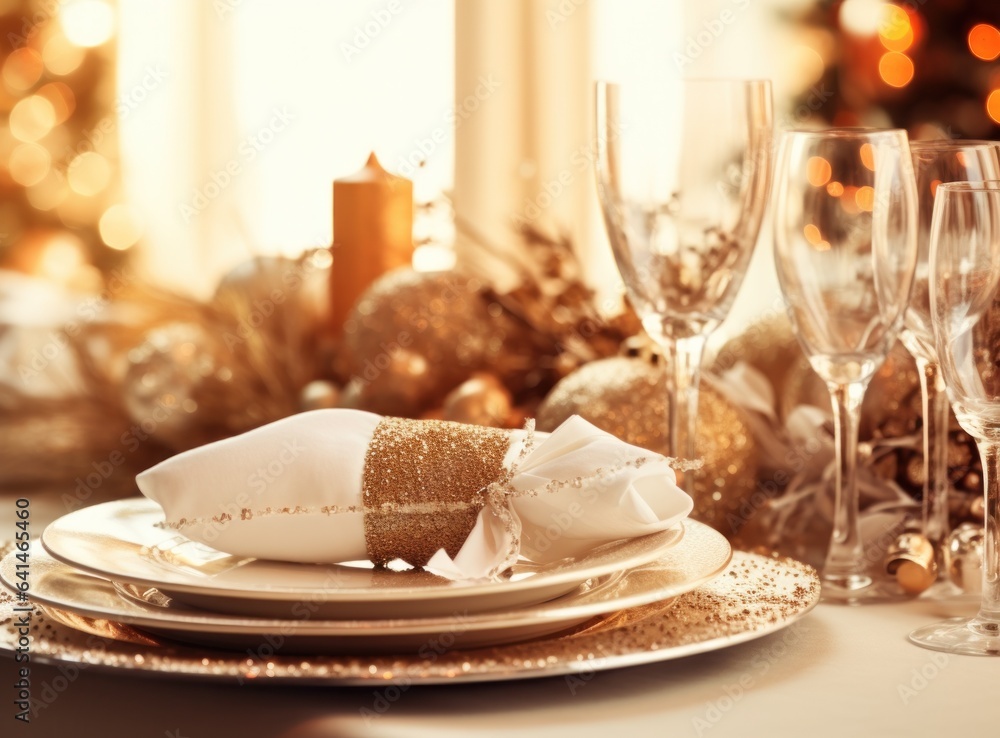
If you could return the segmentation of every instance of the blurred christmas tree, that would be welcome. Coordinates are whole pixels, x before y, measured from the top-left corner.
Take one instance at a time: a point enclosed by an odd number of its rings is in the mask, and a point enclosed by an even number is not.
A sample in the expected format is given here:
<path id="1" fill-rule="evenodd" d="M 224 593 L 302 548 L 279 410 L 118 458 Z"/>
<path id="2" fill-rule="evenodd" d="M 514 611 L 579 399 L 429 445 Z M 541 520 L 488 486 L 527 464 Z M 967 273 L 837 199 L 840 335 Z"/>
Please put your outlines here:
<path id="1" fill-rule="evenodd" d="M 995 0 L 904 0 L 892 3 L 881 0 L 823 0 L 791 18 L 806 37 L 817 40 L 825 66 L 820 86 L 833 92 L 814 108 L 818 116 L 830 124 L 904 127 L 913 138 L 1000 138 L 1000 3 Z M 807 101 L 815 106 L 815 95 Z"/>
<path id="2" fill-rule="evenodd" d="M 93 282 L 100 272 L 107 272 L 122 261 L 124 253 L 138 238 L 138 230 L 126 207 L 122 203 L 118 172 L 114 34 L 116 29 L 116 10 L 107 0 L 80 0 L 67 4 L 52 0 L 0 0 L 0 147 L 0 266 L 69 283 Z"/>

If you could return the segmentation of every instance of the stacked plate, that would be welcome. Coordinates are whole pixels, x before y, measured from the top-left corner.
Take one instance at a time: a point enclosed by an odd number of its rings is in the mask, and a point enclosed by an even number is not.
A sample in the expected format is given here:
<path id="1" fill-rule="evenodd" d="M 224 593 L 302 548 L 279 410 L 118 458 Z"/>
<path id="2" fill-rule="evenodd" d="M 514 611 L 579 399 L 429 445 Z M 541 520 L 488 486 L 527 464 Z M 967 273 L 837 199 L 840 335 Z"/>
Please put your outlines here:
<path id="1" fill-rule="evenodd" d="M 70 626 L 82 617 L 111 621 L 175 641 L 254 652 L 264 644 L 279 645 L 282 652 L 320 654 L 390 652 L 415 652 L 446 640 L 448 648 L 465 649 L 514 643 L 575 629 L 615 611 L 666 601 L 692 591 L 719 575 L 733 556 L 727 539 L 705 525 L 689 520 L 672 530 L 606 545 L 583 557 L 541 566 L 522 561 L 503 582 L 452 582 L 421 571 L 376 570 L 364 561 L 337 565 L 308 565 L 233 557 L 158 527 L 163 515 L 158 505 L 146 499 L 127 499 L 78 510 L 51 523 L 31 552 L 31 599 L 56 620 Z M 11 590 L 17 581 L 16 559 L 10 554 L 0 564 L 0 577 Z"/>

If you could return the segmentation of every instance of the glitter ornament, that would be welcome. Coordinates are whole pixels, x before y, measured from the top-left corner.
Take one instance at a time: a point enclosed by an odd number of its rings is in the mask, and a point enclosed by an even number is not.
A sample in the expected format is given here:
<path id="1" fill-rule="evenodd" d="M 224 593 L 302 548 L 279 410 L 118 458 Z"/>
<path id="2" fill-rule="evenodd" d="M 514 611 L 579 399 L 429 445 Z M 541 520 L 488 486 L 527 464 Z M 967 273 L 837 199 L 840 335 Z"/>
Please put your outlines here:
<path id="1" fill-rule="evenodd" d="M 390 353 L 383 353 L 373 361 L 368 360 L 361 374 L 353 377 L 345 386 L 338 403 L 339 407 L 365 410 L 388 416 L 407 417 L 413 414 L 415 409 L 423 406 L 428 398 L 438 392 L 438 381 L 427 360 L 421 355 L 408 350 L 399 349 Z"/>
<path id="2" fill-rule="evenodd" d="M 393 403 L 393 414 L 413 417 L 442 400 L 447 393 L 498 355 L 503 347 L 504 333 L 482 296 L 480 281 L 455 271 L 424 273 L 400 268 L 380 278 L 362 295 L 344 326 L 344 347 L 348 377 L 377 383 L 382 390 L 393 392 L 384 365 L 409 363 L 411 374 L 415 359 L 426 364 L 426 380 L 420 383 L 420 392 L 397 391 Z M 369 395 L 377 394 L 370 387 Z"/>
<path id="3" fill-rule="evenodd" d="M 537 421 L 539 430 L 551 430 L 571 415 L 578 414 L 602 429 L 629 443 L 665 454 L 668 447 L 666 374 L 663 368 L 637 358 L 615 357 L 586 364 L 558 384 L 539 407 Z M 709 387 L 703 385 L 700 393 L 698 430 L 696 448 L 705 465 L 697 472 L 693 489 L 687 489 L 696 502 L 692 516 L 728 534 L 733 533 L 727 516 L 739 515 L 740 507 L 754 490 L 757 471 L 756 446 L 742 413 Z"/>
<path id="4" fill-rule="evenodd" d="M 191 431 L 198 405 L 197 395 L 206 379 L 216 374 L 217 368 L 214 356 L 206 348 L 210 342 L 204 330 L 191 324 L 173 323 L 151 330 L 146 336 L 145 342 L 128 353 L 129 364 L 123 383 L 124 404 L 131 419 L 142 433 L 175 448 L 184 447 L 189 441 L 185 436 Z"/>
<path id="5" fill-rule="evenodd" d="M 443 407 L 443 418 L 450 421 L 496 427 L 508 426 L 512 411 L 512 397 L 509 391 L 497 377 L 487 374 L 479 374 L 464 382 L 447 395 Z"/>
<path id="6" fill-rule="evenodd" d="M 340 390 L 334 383 L 324 380 L 315 380 L 308 383 L 301 391 L 299 395 L 299 408 L 303 411 L 332 408 L 337 407 L 340 396 Z"/>

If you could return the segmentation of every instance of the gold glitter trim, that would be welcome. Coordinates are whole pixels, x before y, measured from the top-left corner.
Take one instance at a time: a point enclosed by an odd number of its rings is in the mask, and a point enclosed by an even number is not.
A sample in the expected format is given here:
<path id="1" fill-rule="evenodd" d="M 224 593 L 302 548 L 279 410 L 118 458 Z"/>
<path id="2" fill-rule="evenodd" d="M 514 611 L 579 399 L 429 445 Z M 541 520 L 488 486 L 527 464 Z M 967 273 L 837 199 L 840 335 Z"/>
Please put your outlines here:
<path id="1" fill-rule="evenodd" d="M 453 559 L 470 533 L 484 506 L 502 527 L 508 544 L 503 559 L 487 573 L 487 578 L 499 577 L 519 560 L 521 545 L 521 525 L 510 509 L 511 498 L 552 493 L 610 479 L 630 467 L 638 469 L 653 459 L 665 459 L 672 467 L 684 470 L 700 467 L 700 462 L 689 463 L 655 454 L 628 459 L 608 468 L 598 467 L 591 472 L 569 479 L 555 479 L 530 490 L 518 490 L 512 485 L 522 463 L 536 449 L 535 420 L 526 420 L 521 448 L 507 469 L 502 465 L 512 443 L 511 431 L 444 421 L 385 418 L 378 424 L 366 452 L 361 505 L 268 507 L 260 509 L 242 508 L 237 517 L 227 512 L 211 517 L 184 518 L 160 523 L 156 526 L 180 531 L 188 527 L 283 515 L 363 513 L 367 551 L 374 564 L 385 564 L 397 558 L 420 568 L 442 547 Z"/>
<path id="2" fill-rule="evenodd" d="M 493 484 L 504 476 L 503 462 L 511 443 L 510 431 L 445 421 L 384 418 L 377 426 L 366 452 L 362 488 L 366 547 L 370 560 L 377 565 L 384 565 L 397 558 L 416 566 L 423 566 L 441 547 L 454 558 L 472 530 Z"/>
<path id="3" fill-rule="evenodd" d="M 439 648 L 440 634 L 429 636 L 436 657 L 427 659 L 426 654 L 306 655 L 272 653 L 269 645 L 267 655 L 181 645 L 105 619 L 94 619 L 58 612 L 50 615 L 37 608 L 31 617 L 32 657 L 42 662 L 81 664 L 120 672 L 178 675 L 242 684 L 250 681 L 329 685 L 441 684 L 583 674 L 588 681 L 601 670 L 667 660 L 720 649 L 779 630 L 801 619 L 817 602 L 821 591 L 815 570 L 799 562 L 736 551 L 726 572 L 671 603 L 653 604 L 622 611 L 591 621 L 569 632 L 518 644 L 460 651 L 461 619 L 455 621 L 456 647 Z M 13 595 L 0 591 L 0 649 L 13 653 L 18 641 Z M 792 659 L 799 648 L 808 646 L 794 630 L 782 640 Z M 62 624 L 71 618 L 75 628 Z"/>

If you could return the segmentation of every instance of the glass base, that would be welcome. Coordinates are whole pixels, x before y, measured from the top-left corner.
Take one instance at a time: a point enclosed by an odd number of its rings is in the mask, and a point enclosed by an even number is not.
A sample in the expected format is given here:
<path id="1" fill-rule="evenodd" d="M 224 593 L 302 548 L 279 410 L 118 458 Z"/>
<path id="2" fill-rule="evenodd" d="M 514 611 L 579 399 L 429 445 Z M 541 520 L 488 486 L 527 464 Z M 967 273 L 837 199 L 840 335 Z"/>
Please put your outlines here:
<path id="1" fill-rule="evenodd" d="M 834 576 L 821 576 L 821 601 L 826 603 L 848 605 L 879 604 L 913 599 L 914 595 L 906 592 L 893 581 L 874 580 L 866 575 Z"/>
<path id="2" fill-rule="evenodd" d="M 941 601 L 960 600 L 967 600 L 971 602 L 977 603 L 981 601 L 981 594 L 966 592 L 953 583 L 950 579 L 945 578 L 937 580 L 930 588 L 919 594 L 921 600 Z"/>
<path id="3" fill-rule="evenodd" d="M 933 650 L 956 654 L 988 656 L 1000 656 L 1000 623 L 992 621 L 985 621 L 978 618 L 954 618 L 916 629 L 907 636 L 911 642 L 921 647 Z"/>

